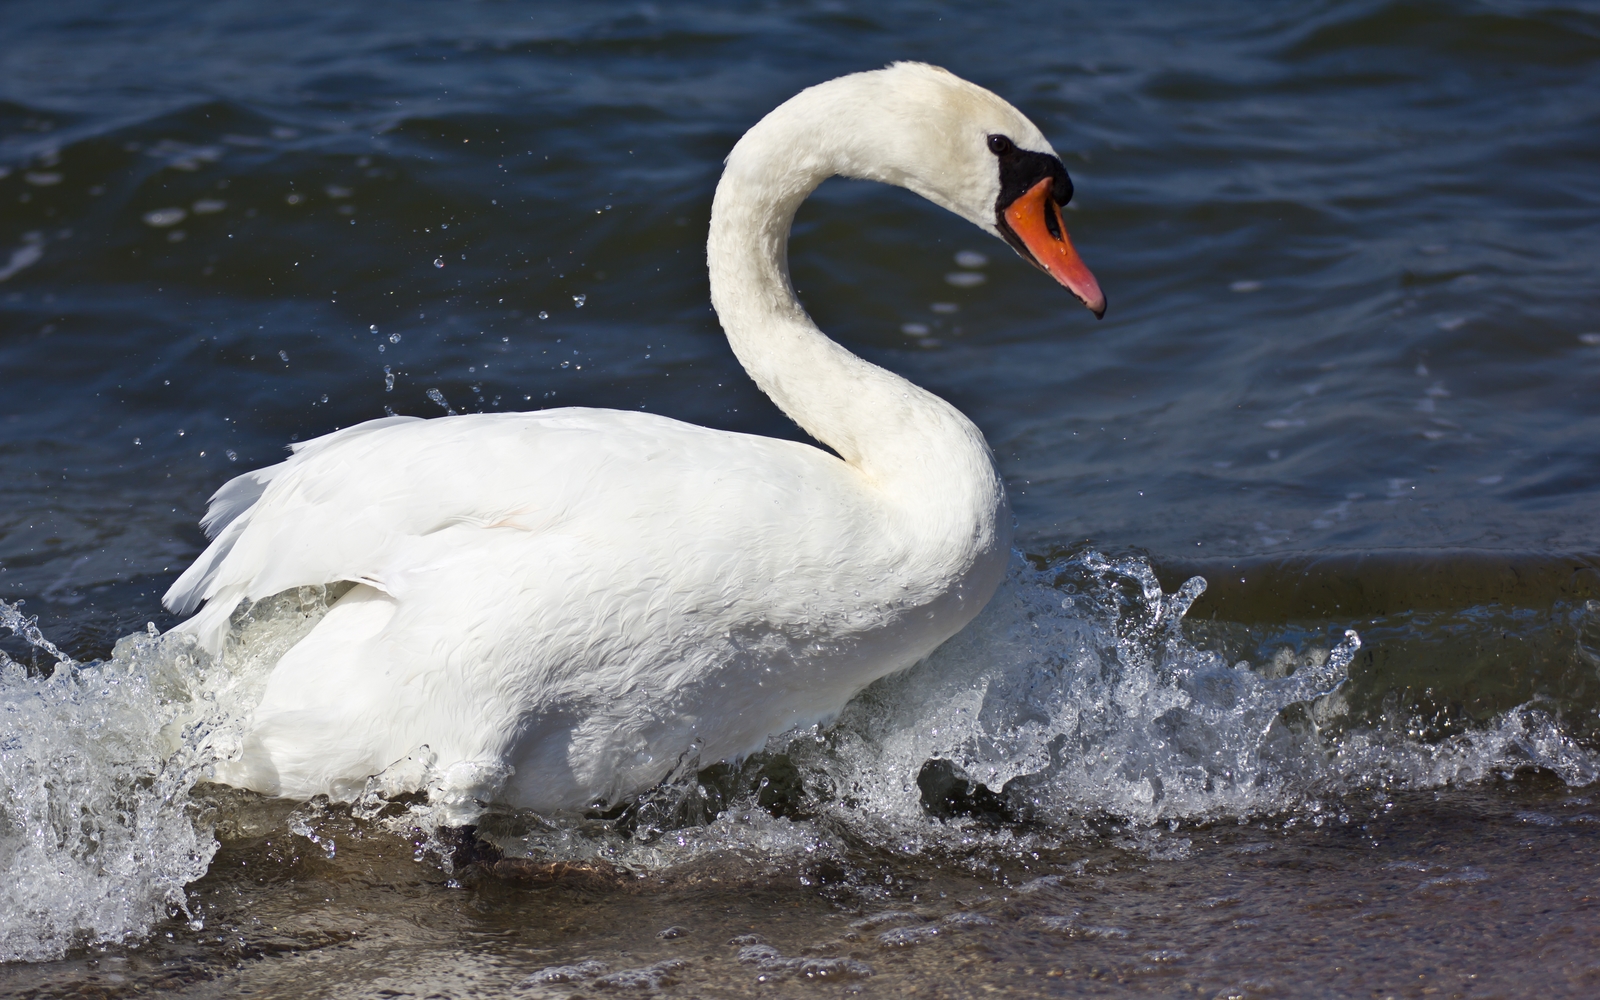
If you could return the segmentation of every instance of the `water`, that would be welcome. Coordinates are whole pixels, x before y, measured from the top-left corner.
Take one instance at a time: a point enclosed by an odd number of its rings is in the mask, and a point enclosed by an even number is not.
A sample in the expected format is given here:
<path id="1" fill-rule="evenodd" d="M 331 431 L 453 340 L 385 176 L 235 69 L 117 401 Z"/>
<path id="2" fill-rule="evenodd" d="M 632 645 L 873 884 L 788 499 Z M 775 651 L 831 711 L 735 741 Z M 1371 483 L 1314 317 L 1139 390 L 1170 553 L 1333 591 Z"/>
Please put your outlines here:
<path id="1" fill-rule="evenodd" d="M 0 340 L 7 390 L 0 430 L 0 589 L 73 663 L 15 636 L 3 639 L 1 981 L 12 994 L 556 995 L 645 986 L 674 996 L 862 992 L 1142 995 L 1592 995 L 1599 977 L 1594 789 L 1600 750 L 1600 224 L 1600 9 L 1585 5 L 1341 3 L 1304 8 L 879 4 L 459 6 L 388 5 L 381 16 L 308 4 L 33 5 L 0 13 Z M 356 804 L 275 804 L 203 783 L 267 661 L 320 614 L 324 594 L 289 594 L 240 623 L 252 640 L 215 663 L 169 638 L 158 596 L 200 548 L 203 501 L 228 476 L 278 459 L 284 445 L 371 417 L 578 404 L 647 409 L 706 425 L 798 437 L 737 368 L 708 309 L 702 241 L 719 163 L 743 129 L 800 87 L 893 58 L 932 60 L 998 91 L 1031 115 L 1062 152 L 1079 193 L 1068 226 L 1111 301 L 1101 324 L 1000 245 L 904 192 L 833 180 L 800 211 L 791 252 L 796 285 L 824 330 L 963 407 L 994 444 L 1017 511 L 1020 558 L 985 616 L 927 662 L 864 693 L 832 728 L 786 735 L 744 766 L 691 769 L 619 817 L 488 816 L 482 828 L 509 857 L 570 863 L 567 870 L 469 861 L 430 831 L 424 760 Z"/>

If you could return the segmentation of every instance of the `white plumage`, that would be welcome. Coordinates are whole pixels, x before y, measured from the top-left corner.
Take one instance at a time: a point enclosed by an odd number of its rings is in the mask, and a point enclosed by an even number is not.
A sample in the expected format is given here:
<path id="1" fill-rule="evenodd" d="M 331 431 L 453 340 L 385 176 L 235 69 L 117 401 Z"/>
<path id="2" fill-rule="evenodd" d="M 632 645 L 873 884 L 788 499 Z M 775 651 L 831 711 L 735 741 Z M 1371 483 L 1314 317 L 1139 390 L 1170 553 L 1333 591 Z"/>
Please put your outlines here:
<path id="1" fill-rule="evenodd" d="M 807 318 L 789 286 L 784 248 L 795 208 L 822 179 L 839 173 L 903 184 L 994 232 L 1000 180 L 985 137 L 1004 132 L 1022 148 L 1050 153 L 1039 131 L 998 97 L 931 66 L 903 64 L 811 87 L 767 116 L 733 149 L 715 199 L 708 252 L 714 302 L 735 352 L 763 390 L 835 455 L 810 445 L 706 429 L 643 413 L 588 409 L 373 420 L 297 446 L 287 462 L 238 477 L 216 493 L 205 523 L 215 540 L 165 597 L 176 611 L 206 607 L 181 627 L 219 650 L 235 606 L 302 585 L 357 583 L 275 667 L 250 721 L 243 758 L 218 767 L 219 780 L 281 796 L 349 795 L 369 776 L 426 745 L 457 795 L 550 811 L 581 808 L 650 788 L 690 752 L 706 763 L 751 753 L 776 731 L 829 718 L 866 684 L 917 661 L 973 618 L 999 583 L 1009 554 L 1010 519 L 1003 489 L 980 431 L 949 404 L 832 343 Z"/>

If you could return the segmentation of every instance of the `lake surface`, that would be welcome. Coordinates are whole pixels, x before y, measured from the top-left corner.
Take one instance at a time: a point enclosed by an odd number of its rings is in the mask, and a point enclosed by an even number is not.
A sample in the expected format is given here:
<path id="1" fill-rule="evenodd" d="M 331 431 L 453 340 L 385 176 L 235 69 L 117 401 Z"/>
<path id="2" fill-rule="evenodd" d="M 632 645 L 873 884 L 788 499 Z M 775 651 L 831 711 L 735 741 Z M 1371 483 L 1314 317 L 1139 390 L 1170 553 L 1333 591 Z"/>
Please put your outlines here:
<path id="1" fill-rule="evenodd" d="M 62 3 L 0 9 L 0 599 L 26 602 L 1 641 L 0 994 L 380 996 L 764 995 L 1591 996 L 1600 990 L 1600 89 L 1600 8 L 1593 4 L 1350 2 L 1304 4 L 538 4 Z M 746 128 L 802 87 L 899 58 L 938 63 L 1009 98 L 1049 135 L 1076 182 L 1069 229 L 1111 303 L 1102 323 L 999 243 L 904 191 L 834 179 L 800 209 L 790 251 L 795 284 L 821 326 L 849 348 L 954 402 L 988 435 L 1013 498 L 1019 556 L 990 610 L 926 663 L 868 689 L 833 726 L 778 737 L 753 761 L 687 774 L 619 816 L 491 816 L 482 828 L 510 861 L 467 855 L 429 830 L 425 802 L 275 803 L 203 782 L 239 713 L 243 660 L 214 665 L 155 635 L 175 624 L 158 597 L 201 548 L 205 499 L 230 476 L 280 460 L 285 445 L 374 417 L 588 405 L 651 411 L 715 427 L 802 438 L 739 369 L 708 306 L 703 239 L 721 160 Z M 320 613 L 326 595 L 303 592 L 256 610 L 256 634 L 283 643 Z"/>

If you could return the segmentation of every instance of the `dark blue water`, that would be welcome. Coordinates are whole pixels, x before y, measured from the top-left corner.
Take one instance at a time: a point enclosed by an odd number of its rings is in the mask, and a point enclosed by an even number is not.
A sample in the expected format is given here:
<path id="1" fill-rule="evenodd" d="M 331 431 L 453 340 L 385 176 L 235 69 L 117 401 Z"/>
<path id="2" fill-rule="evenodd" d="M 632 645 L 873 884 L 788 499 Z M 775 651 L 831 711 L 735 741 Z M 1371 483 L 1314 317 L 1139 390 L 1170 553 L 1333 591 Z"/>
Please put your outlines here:
<path id="1" fill-rule="evenodd" d="M 904 191 L 829 181 L 800 212 L 791 249 L 795 285 L 824 329 L 872 361 L 894 369 L 960 406 L 988 435 L 1008 479 L 1021 547 L 1043 560 L 1081 550 L 1145 554 L 1170 590 L 1200 572 L 1211 584 L 1192 614 L 1189 641 L 1261 665 L 1277 648 L 1328 649 L 1353 627 L 1365 643 L 1340 696 L 1365 753 L 1505 733 L 1515 709 L 1532 704 L 1554 728 L 1513 738 L 1590 754 L 1600 733 L 1600 8 L 1592 4 L 1330 2 L 1274 4 L 57 3 L 0 8 L 0 597 L 25 600 L 47 635 L 80 660 L 149 622 L 171 625 L 158 596 L 203 544 L 197 523 L 209 493 L 294 442 L 387 413 L 510 410 L 569 404 L 644 409 L 708 425 L 799 438 L 728 352 L 708 303 L 702 244 L 720 161 L 745 128 L 803 86 L 896 59 L 932 61 L 998 92 L 1035 120 L 1060 151 L 1076 185 L 1073 238 L 1110 300 L 1100 323 L 1006 248 Z M 1121 945 L 1137 938 L 1051 930 L 1027 907 L 986 911 L 1001 936 L 982 947 L 941 943 L 859 959 L 949 995 L 955 971 L 1024 992 L 1310 995 L 1287 970 L 1318 963 L 1325 995 L 1422 994 L 1437 945 L 1426 924 L 1515 909 L 1548 880 L 1593 878 L 1596 846 L 1583 771 L 1561 752 L 1488 749 L 1453 773 L 1400 770 L 1425 796 L 1345 812 L 1343 834 L 1297 833 L 1330 787 L 1331 801 L 1373 790 L 1368 778 L 1310 777 L 1243 810 L 1252 817 L 1291 817 L 1257 841 L 1209 831 L 1218 809 L 1146 811 L 1121 793 L 1092 803 L 1132 829 L 1190 828 L 1190 851 L 1157 864 L 1132 835 L 1043 824 L 1055 846 L 1025 874 L 1008 846 L 952 868 L 844 822 L 838 868 L 906 897 L 807 891 L 803 864 L 726 875 L 762 923 L 793 902 L 809 919 L 797 952 L 844 910 L 1000 895 L 995 880 L 1070 875 L 1081 854 L 1136 908 L 1158 905 L 1162 880 L 1219 880 L 1234 850 L 1328 854 L 1328 913 L 1368 914 L 1373 894 L 1416 900 L 1426 919 L 1393 927 L 1399 953 L 1357 959 L 1206 944 L 1205 932 L 1175 924 L 1169 941 Z M 667 946 L 605 936 L 631 919 L 618 889 L 565 889 L 548 900 L 492 885 L 459 906 L 436 869 L 410 861 L 410 846 L 335 871 L 279 817 L 235 830 L 196 894 L 226 894 L 233 931 L 220 943 L 182 923 L 132 926 L 130 941 L 171 932 L 187 981 L 219 992 L 261 976 L 301 995 L 368 995 L 382 987 L 372 922 L 383 901 L 421 883 L 416 981 L 446 996 L 493 991 L 549 965 Z M 1588 897 L 1559 895 L 1567 938 L 1534 928 L 1457 953 L 1461 996 L 1522 992 L 1587 994 L 1600 927 Z M 149 989 L 163 960 L 113 946 L 102 957 L 13 968 L 17 990 Z M 368 878 L 322 936 L 303 929 L 274 946 L 241 927 Z M 495 952 L 493 968 L 450 965 L 463 943 L 510 927 L 579 927 L 575 913 L 599 894 L 593 928 Z M 662 989 L 741 996 L 762 972 L 721 956 Z M 1484 853 L 1419 889 L 1385 866 L 1445 845 Z M 698 868 L 652 898 L 657 909 L 724 912 Z M 338 982 L 301 981 L 305 955 L 364 954 Z M 1262 928 L 1308 919 L 1287 899 L 1252 917 Z M 1520 829 L 1560 861 L 1520 868 Z M 264 866 L 264 881 L 228 881 L 223 862 Z M 42 653 L 9 637 L 3 649 L 42 673 Z"/>

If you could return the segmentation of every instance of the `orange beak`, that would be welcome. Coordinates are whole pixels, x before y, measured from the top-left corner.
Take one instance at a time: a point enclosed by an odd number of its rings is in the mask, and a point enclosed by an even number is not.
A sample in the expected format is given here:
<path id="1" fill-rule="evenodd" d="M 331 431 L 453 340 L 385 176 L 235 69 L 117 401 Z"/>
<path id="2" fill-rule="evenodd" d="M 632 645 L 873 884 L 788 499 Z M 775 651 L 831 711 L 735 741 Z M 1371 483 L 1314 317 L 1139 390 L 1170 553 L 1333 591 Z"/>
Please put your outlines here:
<path id="1" fill-rule="evenodd" d="M 1026 247 L 1039 267 L 1076 295 L 1098 319 L 1104 316 L 1106 300 L 1095 278 L 1074 249 L 1062 220 L 1060 209 L 1051 196 L 1053 180 L 1045 177 L 1004 210 L 1003 217 L 1015 235 Z"/>

